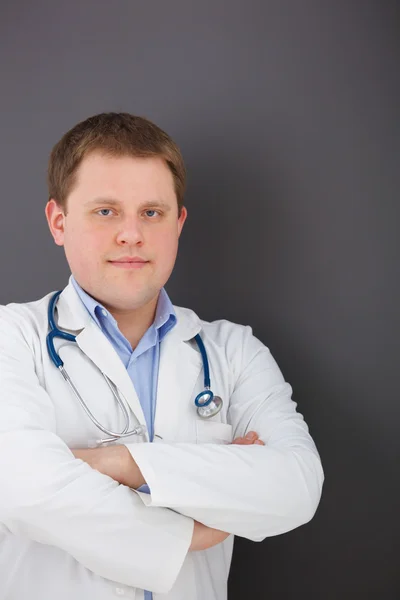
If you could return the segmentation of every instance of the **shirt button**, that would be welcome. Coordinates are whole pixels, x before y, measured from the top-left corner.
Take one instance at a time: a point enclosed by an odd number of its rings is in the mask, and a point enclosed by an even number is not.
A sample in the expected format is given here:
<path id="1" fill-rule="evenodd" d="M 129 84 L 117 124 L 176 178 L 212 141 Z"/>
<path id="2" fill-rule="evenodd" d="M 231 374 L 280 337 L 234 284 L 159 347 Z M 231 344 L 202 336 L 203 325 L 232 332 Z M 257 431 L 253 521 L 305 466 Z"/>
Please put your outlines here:
<path id="1" fill-rule="evenodd" d="M 121 597 L 125 595 L 125 591 L 124 589 L 120 587 L 116 587 L 115 590 L 116 595 Z"/>

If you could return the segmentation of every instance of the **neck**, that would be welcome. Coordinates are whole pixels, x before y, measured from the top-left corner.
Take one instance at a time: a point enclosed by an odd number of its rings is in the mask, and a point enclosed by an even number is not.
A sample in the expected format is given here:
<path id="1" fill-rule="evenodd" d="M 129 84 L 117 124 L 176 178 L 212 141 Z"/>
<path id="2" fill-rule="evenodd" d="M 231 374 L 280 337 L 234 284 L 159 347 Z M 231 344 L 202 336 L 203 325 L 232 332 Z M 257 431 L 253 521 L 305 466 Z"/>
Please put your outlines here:
<path id="1" fill-rule="evenodd" d="M 111 314 L 117 321 L 119 329 L 129 342 L 134 350 L 145 333 L 154 321 L 159 294 L 153 300 L 141 308 L 130 311 L 119 311 L 114 309 L 110 310 Z"/>

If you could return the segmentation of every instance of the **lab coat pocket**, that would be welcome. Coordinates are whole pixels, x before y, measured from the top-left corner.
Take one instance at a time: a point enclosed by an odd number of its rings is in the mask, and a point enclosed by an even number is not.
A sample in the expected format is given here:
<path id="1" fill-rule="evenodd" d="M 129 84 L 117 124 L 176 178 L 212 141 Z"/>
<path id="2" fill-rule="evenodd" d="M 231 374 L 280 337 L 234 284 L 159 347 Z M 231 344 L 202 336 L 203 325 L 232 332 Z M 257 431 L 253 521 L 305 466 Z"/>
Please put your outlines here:
<path id="1" fill-rule="evenodd" d="M 232 441 L 232 425 L 213 421 L 204 421 L 198 420 L 196 423 L 196 443 L 209 443 L 230 444 Z"/>

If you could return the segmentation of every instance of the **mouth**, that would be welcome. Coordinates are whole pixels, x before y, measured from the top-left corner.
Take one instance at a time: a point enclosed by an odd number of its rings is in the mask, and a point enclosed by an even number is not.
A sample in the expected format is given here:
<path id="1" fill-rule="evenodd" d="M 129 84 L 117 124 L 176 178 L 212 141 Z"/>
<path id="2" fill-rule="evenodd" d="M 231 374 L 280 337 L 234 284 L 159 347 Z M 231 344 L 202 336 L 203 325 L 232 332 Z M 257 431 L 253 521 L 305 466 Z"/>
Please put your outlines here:
<path id="1" fill-rule="evenodd" d="M 144 268 L 148 263 L 150 261 L 136 260 L 121 260 L 117 261 L 109 261 L 110 264 L 117 268 L 131 270 L 136 270 Z"/>

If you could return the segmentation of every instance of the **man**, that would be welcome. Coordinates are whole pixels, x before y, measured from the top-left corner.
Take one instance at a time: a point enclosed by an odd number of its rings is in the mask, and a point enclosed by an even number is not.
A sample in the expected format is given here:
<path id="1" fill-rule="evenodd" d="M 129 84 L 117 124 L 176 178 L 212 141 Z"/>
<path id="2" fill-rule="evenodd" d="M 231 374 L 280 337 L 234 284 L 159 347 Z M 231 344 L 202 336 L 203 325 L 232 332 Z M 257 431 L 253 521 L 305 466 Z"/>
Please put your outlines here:
<path id="1" fill-rule="evenodd" d="M 88 600 L 108 600 L 117 596 L 174 600 L 225 600 L 234 534 L 255 541 L 291 530 L 311 520 L 319 503 L 323 479 L 319 456 L 304 421 L 291 398 L 291 390 L 267 348 L 252 333 L 251 328 L 225 321 L 204 322 L 193 311 L 172 305 L 164 288 L 175 263 L 179 237 L 188 214 L 184 204 L 185 170 L 180 151 L 168 135 L 148 120 L 127 114 L 106 113 L 84 120 L 64 135 L 51 152 L 48 174 L 49 196 L 45 214 L 56 245 L 63 246 L 72 275 L 68 284 L 57 299 L 52 292 L 36 302 L 0 306 L 0 526 L 0 600 Z M 211 393 L 199 397 L 208 383 L 198 333 L 204 345 L 210 369 L 211 389 L 224 403 L 207 404 L 215 409 L 211 418 L 202 418 L 202 402 L 211 400 Z M 53 313 L 55 326 L 71 336 L 64 340 L 49 333 Z M 62 376 L 55 364 L 51 343 L 68 375 Z"/>

